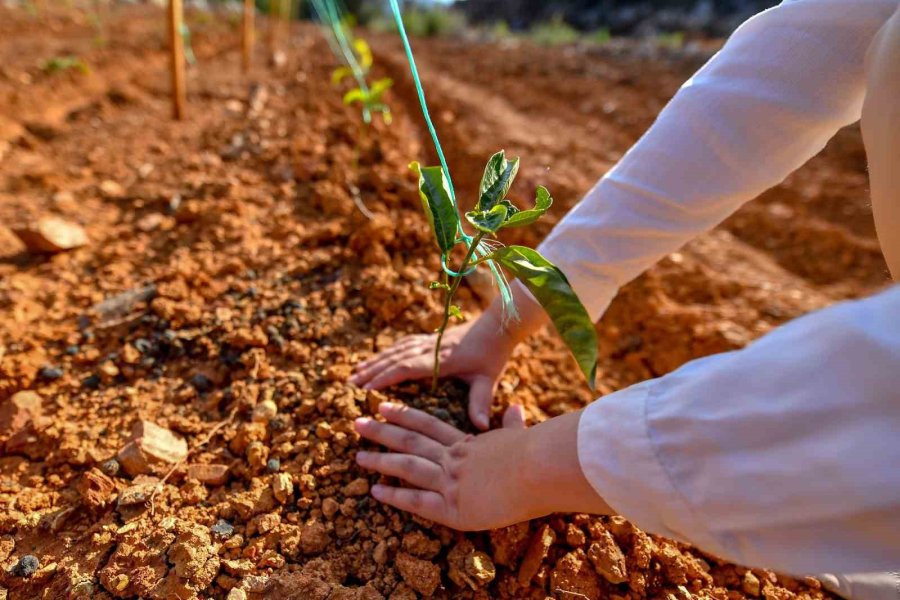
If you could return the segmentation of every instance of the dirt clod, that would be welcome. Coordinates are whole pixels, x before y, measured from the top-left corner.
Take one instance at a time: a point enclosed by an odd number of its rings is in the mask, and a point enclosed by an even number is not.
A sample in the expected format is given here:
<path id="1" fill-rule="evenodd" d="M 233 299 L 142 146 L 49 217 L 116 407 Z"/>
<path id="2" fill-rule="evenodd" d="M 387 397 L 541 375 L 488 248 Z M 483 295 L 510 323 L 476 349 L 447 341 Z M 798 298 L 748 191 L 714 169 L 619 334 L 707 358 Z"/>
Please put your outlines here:
<path id="1" fill-rule="evenodd" d="M 187 455 L 187 444 L 183 439 L 178 437 L 170 431 L 151 422 L 142 420 L 135 423 L 131 433 L 131 439 L 119 452 L 117 459 L 127 474 L 134 476 L 144 474 L 163 474 L 167 468 L 181 460 Z"/>
<path id="2" fill-rule="evenodd" d="M 396 557 L 396 562 L 398 570 L 405 583 L 417 592 L 426 597 L 431 597 L 440 584 L 440 567 L 432 562 L 425 560 L 416 558 L 406 553 L 400 552 Z"/>

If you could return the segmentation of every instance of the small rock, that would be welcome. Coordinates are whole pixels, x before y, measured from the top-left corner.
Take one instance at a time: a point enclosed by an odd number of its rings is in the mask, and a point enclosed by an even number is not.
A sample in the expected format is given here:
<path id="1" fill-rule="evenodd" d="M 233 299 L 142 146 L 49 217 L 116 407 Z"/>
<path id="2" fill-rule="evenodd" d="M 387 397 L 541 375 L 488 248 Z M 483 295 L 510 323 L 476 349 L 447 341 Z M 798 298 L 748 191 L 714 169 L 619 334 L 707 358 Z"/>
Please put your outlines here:
<path id="1" fill-rule="evenodd" d="M 115 485 L 112 479 L 97 469 L 92 469 L 83 473 L 77 484 L 77 490 L 85 506 L 90 509 L 98 509 L 106 506 L 109 502 L 115 490 Z"/>
<path id="2" fill-rule="evenodd" d="M 230 538 L 234 535 L 234 527 L 227 521 L 221 519 L 209 528 L 214 537 L 223 540 Z"/>
<path id="3" fill-rule="evenodd" d="M 119 462 L 115 458 L 111 458 L 104 461 L 99 465 L 101 472 L 110 477 L 114 477 L 120 472 L 121 466 Z"/>
<path id="4" fill-rule="evenodd" d="M 135 478 L 134 484 L 123 490 L 118 496 L 117 507 L 124 507 L 147 503 L 158 483 L 159 479 L 147 476 L 139 476 Z"/>
<path id="5" fill-rule="evenodd" d="M 39 378 L 45 381 L 51 381 L 59 379 L 64 376 L 64 372 L 60 367 L 46 365 L 41 367 L 38 373 Z"/>
<path id="6" fill-rule="evenodd" d="M 15 394 L 7 401 L 0 404 L 0 435 L 13 433 L 21 430 L 31 422 L 42 417 L 42 397 L 33 391 L 22 391 Z"/>
<path id="7" fill-rule="evenodd" d="M 282 504 L 286 503 L 293 494 L 293 484 L 291 476 L 286 473 L 278 473 L 273 477 L 272 484 L 273 493 L 276 499 Z"/>
<path id="8" fill-rule="evenodd" d="M 760 581 L 750 570 L 746 570 L 742 579 L 742 590 L 748 595 L 758 597 L 760 593 Z"/>
<path id="9" fill-rule="evenodd" d="M 367 479 L 360 477 L 351 482 L 344 487 L 342 491 L 346 496 L 360 496 L 368 494 L 369 490 L 369 483 Z"/>
<path id="10" fill-rule="evenodd" d="M 189 383 L 200 393 L 205 393 L 209 391 L 213 388 L 213 383 L 209 377 L 201 373 L 197 373 L 192 376 Z"/>
<path id="11" fill-rule="evenodd" d="M 496 568 L 488 555 L 483 552 L 477 551 L 466 557 L 465 562 L 465 570 L 470 579 L 477 583 L 477 587 L 483 587 L 492 581 L 496 575 Z"/>
<path id="12" fill-rule="evenodd" d="M 170 431 L 151 422 L 142 420 L 137 422 L 133 428 L 130 441 L 119 452 L 117 459 L 126 472 L 132 476 L 151 473 L 160 474 L 177 462 L 185 458 L 188 450 L 186 442 Z"/>
<path id="13" fill-rule="evenodd" d="M 82 380 L 82 384 L 85 388 L 92 389 L 98 389 L 102 382 L 100 376 L 96 374 L 92 374 Z"/>
<path id="14" fill-rule="evenodd" d="M 268 460 L 266 464 L 266 468 L 267 472 L 272 473 L 277 473 L 280 469 L 281 465 L 280 463 L 280 459 L 272 457 Z"/>
<path id="15" fill-rule="evenodd" d="M 121 184 L 112 180 L 104 180 L 99 187 L 101 192 L 108 197 L 120 197 L 124 195 L 125 191 Z"/>
<path id="16" fill-rule="evenodd" d="M 255 406 L 253 411 L 252 418 L 253 422 L 267 423 L 277 415 L 278 408 L 275 402 L 271 400 L 264 400 Z"/>
<path id="17" fill-rule="evenodd" d="M 322 503 L 322 512 L 326 518 L 330 519 L 338 512 L 340 505 L 334 498 L 330 497 L 326 497 Z"/>
<path id="18" fill-rule="evenodd" d="M 522 586 L 528 586 L 534 576 L 536 575 L 556 538 L 555 532 L 546 523 L 541 527 L 532 538 L 525 555 L 519 567 L 517 578 L 519 582 Z"/>
<path id="19" fill-rule="evenodd" d="M 628 580 L 628 575 L 625 556 L 609 531 L 603 530 L 590 545 L 587 552 L 587 556 L 593 564 L 598 574 L 613 584 L 619 584 Z"/>
<path id="20" fill-rule="evenodd" d="M 324 440 L 330 439 L 333 435 L 333 432 L 331 426 L 328 422 L 322 421 L 316 425 L 315 433 L 317 438 Z"/>
<path id="21" fill-rule="evenodd" d="M 426 597 L 431 597 L 440 584 L 441 578 L 441 572 L 439 566 L 429 561 L 416 558 L 408 554 L 402 552 L 397 554 L 395 563 L 400 574 L 406 584 L 419 593 Z"/>
<path id="22" fill-rule="evenodd" d="M 246 592 L 239 588 L 232 588 L 229 592 L 227 596 L 226 600 L 247 600 L 248 596 Z"/>
<path id="23" fill-rule="evenodd" d="M 246 453 L 247 460 L 252 467 L 256 469 L 260 469 L 267 465 L 269 452 L 269 448 L 259 441 L 253 441 L 247 446 Z"/>
<path id="24" fill-rule="evenodd" d="M 33 225 L 13 230 L 29 251 L 35 253 L 54 254 L 87 245 L 88 239 L 85 230 L 80 226 L 60 218 L 51 216 L 41 218 Z"/>
<path id="25" fill-rule="evenodd" d="M 10 574 L 17 577 L 29 577 L 38 571 L 40 564 L 38 558 L 33 555 L 26 555 L 21 557 L 19 561 L 14 565 L 10 571 Z"/>
<path id="26" fill-rule="evenodd" d="M 228 465 L 220 464 L 194 464 L 187 467 L 187 477 L 198 481 L 206 485 L 215 486 L 223 485 L 227 482 L 229 469 Z"/>

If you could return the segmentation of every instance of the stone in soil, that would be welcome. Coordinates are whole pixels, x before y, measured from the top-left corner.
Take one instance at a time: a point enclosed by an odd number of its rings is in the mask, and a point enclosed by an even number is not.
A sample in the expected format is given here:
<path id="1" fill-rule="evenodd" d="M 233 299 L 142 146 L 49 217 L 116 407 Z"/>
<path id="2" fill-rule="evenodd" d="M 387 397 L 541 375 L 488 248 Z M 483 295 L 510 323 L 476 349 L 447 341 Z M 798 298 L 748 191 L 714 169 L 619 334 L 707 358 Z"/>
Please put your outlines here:
<path id="1" fill-rule="evenodd" d="M 13 434 L 27 426 L 31 422 L 42 417 L 42 399 L 40 395 L 31 391 L 22 391 L 16 393 L 8 400 L 0 404 L 0 435 Z"/>
<path id="2" fill-rule="evenodd" d="M 598 574 L 612 584 L 619 584 L 628 580 L 628 574 L 625 556 L 609 531 L 604 530 L 591 543 L 587 551 L 587 556 L 593 564 Z"/>
<path id="3" fill-rule="evenodd" d="M 417 592 L 426 597 L 432 596 L 440 584 L 441 579 L 439 566 L 429 561 L 416 558 L 409 554 L 401 552 L 396 555 L 396 566 L 405 583 Z"/>
<path id="4" fill-rule="evenodd" d="M 206 485 L 215 486 L 224 485 L 228 480 L 229 469 L 228 465 L 220 464 L 194 464 L 188 466 L 186 476 L 190 479 L 195 479 Z"/>
<path id="5" fill-rule="evenodd" d="M 170 431 L 151 422 L 141 420 L 136 423 L 132 430 L 131 439 L 119 452 L 117 459 L 125 471 L 132 476 L 143 474 L 154 474 L 161 475 L 173 465 L 187 456 L 188 447 L 185 441 Z"/>
<path id="6" fill-rule="evenodd" d="M 30 252 L 44 254 L 55 254 L 83 246 L 88 243 L 88 238 L 84 229 L 79 225 L 58 217 L 46 216 L 29 225 L 12 229 Z"/>
<path id="7" fill-rule="evenodd" d="M 10 572 L 13 576 L 20 577 L 30 577 L 39 570 L 40 564 L 38 558 L 33 555 L 26 555 L 21 557 L 17 563 L 12 568 Z"/>

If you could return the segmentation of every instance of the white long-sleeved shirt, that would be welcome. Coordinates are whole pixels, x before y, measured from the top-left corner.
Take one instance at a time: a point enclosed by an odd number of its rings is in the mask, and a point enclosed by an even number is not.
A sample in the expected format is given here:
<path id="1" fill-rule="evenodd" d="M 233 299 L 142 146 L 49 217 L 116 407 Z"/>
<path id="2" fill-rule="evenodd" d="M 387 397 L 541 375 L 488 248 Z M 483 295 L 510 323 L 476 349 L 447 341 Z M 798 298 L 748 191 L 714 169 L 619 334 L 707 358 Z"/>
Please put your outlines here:
<path id="1" fill-rule="evenodd" d="M 900 285 L 877 296 L 827 309 L 789 323 L 742 350 L 696 360 L 668 375 L 607 396 L 585 409 L 578 430 L 579 457 L 586 477 L 611 506 L 645 530 L 680 539 L 735 562 L 797 574 L 869 572 L 900 569 Z M 715 226 L 744 203 L 775 184 L 821 150 L 838 129 L 859 119 L 866 92 L 865 56 L 877 33 L 898 9 L 899 0 L 790 0 L 747 21 L 708 64 L 683 86 L 648 132 L 558 225 L 539 250 L 563 269 L 593 317 L 600 317 L 619 287 L 696 235 Z"/>

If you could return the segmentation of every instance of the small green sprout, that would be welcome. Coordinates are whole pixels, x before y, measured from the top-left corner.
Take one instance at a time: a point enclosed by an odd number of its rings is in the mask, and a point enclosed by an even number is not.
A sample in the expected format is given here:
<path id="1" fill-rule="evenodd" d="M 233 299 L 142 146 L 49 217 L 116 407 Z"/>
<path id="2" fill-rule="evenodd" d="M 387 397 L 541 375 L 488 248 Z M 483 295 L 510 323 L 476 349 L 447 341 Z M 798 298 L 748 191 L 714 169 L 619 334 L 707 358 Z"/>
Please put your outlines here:
<path id="1" fill-rule="evenodd" d="M 356 56 L 361 73 L 363 76 L 367 75 L 373 64 L 373 55 L 367 42 L 361 38 L 357 38 L 353 40 L 353 49 Z M 331 80 L 334 85 L 338 85 L 346 78 L 354 76 L 354 71 L 350 66 L 344 65 L 335 69 L 332 73 Z"/>
<path id="2" fill-rule="evenodd" d="M 365 90 L 359 87 L 350 90 L 344 95 L 343 99 L 344 105 L 351 105 L 357 103 L 362 104 L 363 114 L 363 119 L 368 124 L 371 120 L 371 113 L 380 112 L 385 123 L 389 125 L 392 121 L 392 116 L 389 108 L 382 99 L 384 94 L 393 84 L 392 80 L 388 78 L 383 78 L 372 83 L 371 87 Z"/>
<path id="3" fill-rule="evenodd" d="M 472 237 L 462 231 L 459 214 L 443 169 L 439 166 L 422 167 L 415 161 L 409 166 L 419 177 L 419 191 L 424 210 L 441 253 L 442 281 L 431 281 L 429 287 L 444 292 L 444 312 L 441 324 L 436 331 L 432 391 L 436 393 L 440 367 L 440 349 L 443 336 L 451 316 L 461 317 L 461 311 L 452 301 L 463 278 L 491 260 L 500 265 L 521 281 L 545 310 L 593 389 L 597 365 L 597 337 L 593 322 L 561 270 L 533 249 L 523 246 L 503 246 L 495 237 L 499 230 L 509 227 L 522 227 L 532 224 L 545 214 L 553 203 L 547 188 L 537 187 L 534 207 L 521 210 L 506 198 L 519 167 L 519 158 L 508 160 L 502 150 L 492 156 L 488 162 L 481 181 L 479 197 L 473 209 L 465 213 L 466 220 L 476 231 Z M 448 258 L 455 245 L 464 243 L 468 250 L 456 271 L 447 266 Z"/>
<path id="4" fill-rule="evenodd" d="M 90 74 L 90 69 L 85 61 L 75 56 L 63 56 L 59 57 L 54 57 L 45 61 L 41 66 L 42 71 L 48 74 L 54 74 L 69 70 L 75 70 L 83 74 Z"/>

